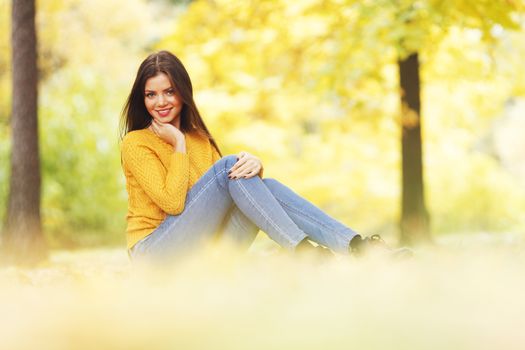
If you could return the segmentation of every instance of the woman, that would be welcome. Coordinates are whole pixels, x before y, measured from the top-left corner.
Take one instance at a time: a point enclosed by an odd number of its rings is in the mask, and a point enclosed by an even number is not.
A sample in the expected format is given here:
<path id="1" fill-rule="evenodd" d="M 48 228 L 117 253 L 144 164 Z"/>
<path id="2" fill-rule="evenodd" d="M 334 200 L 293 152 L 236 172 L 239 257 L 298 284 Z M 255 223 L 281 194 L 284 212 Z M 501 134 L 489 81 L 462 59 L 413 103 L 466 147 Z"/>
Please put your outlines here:
<path id="1" fill-rule="evenodd" d="M 122 162 L 129 199 L 127 237 L 128 252 L 133 260 L 142 259 L 171 258 L 198 245 L 201 241 L 211 239 L 217 234 L 230 238 L 247 247 L 253 240 L 260 228 L 281 246 L 291 251 L 315 249 L 308 239 L 339 253 L 360 252 L 368 245 L 385 245 L 377 235 L 364 239 L 349 228 L 335 220 L 276 180 L 263 177 L 263 166 L 261 160 L 245 151 L 236 155 L 223 156 L 201 117 L 193 99 L 192 85 L 188 73 L 179 59 L 168 51 L 162 51 L 150 55 L 140 65 L 133 87 L 123 110 L 122 120 L 123 138 L 121 145 Z"/>

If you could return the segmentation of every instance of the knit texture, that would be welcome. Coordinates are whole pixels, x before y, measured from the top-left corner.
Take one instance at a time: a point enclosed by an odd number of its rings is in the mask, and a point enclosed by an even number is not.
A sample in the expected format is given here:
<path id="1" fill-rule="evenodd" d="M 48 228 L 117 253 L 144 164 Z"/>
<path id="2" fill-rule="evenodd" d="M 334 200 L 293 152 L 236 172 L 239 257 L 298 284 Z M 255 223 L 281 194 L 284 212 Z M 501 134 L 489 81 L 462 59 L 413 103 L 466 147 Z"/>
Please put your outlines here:
<path id="1" fill-rule="evenodd" d="M 136 243 L 151 233 L 165 218 L 167 214 L 178 215 L 183 211 L 187 192 L 198 180 L 220 157 L 218 153 L 207 138 L 194 133 L 185 134 L 186 146 L 186 153 L 176 152 L 171 145 L 164 141 L 152 131 L 147 128 L 130 132 L 125 136 L 121 144 L 122 165 L 125 177 L 128 197 L 127 230 L 127 246 L 129 250 Z"/>

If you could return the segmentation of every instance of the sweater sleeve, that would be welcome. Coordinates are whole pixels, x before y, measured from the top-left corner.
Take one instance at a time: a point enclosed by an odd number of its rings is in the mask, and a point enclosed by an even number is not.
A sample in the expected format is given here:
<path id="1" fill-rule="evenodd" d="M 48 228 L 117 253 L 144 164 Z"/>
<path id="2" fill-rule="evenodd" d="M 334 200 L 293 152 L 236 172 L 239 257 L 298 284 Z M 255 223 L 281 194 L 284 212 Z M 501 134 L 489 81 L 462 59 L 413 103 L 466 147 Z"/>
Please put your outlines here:
<path id="1" fill-rule="evenodd" d="M 187 153 L 174 152 L 171 156 L 169 165 L 167 169 L 163 166 L 160 160 L 154 152 L 146 146 L 130 142 L 123 142 L 121 148 L 123 165 L 133 176 L 139 185 L 152 200 L 157 205 L 168 214 L 175 215 L 179 214 L 183 211 L 189 182 L 189 157 Z"/>

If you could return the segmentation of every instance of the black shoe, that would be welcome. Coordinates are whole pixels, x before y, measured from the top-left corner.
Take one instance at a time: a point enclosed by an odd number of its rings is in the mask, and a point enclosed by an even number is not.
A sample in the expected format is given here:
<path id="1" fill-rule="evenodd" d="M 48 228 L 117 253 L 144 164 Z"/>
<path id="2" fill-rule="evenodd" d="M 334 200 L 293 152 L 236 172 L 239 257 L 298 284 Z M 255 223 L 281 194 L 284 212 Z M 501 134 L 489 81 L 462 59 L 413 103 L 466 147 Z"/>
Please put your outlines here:
<path id="1" fill-rule="evenodd" d="M 350 251 L 351 255 L 358 257 L 369 255 L 382 255 L 388 257 L 397 259 L 401 259 L 408 258 L 413 256 L 413 251 L 410 249 L 405 247 L 396 249 L 394 249 L 387 245 L 378 233 L 370 236 L 363 239 L 360 235 L 355 236 L 350 243 Z"/>
<path id="2" fill-rule="evenodd" d="M 296 248 L 296 252 L 300 254 L 308 254 L 312 256 L 314 256 L 321 259 L 325 259 L 334 257 L 334 255 L 332 251 L 331 250 L 320 245 L 315 246 L 312 244 L 306 239 L 304 239 Z"/>
<path id="3" fill-rule="evenodd" d="M 357 256 L 362 256 L 372 251 L 372 249 L 377 250 L 389 251 L 390 249 L 384 240 L 378 235 L 374 233 L 374 235 L 367 237 L 363 239 L 360 235 L 355 236 L 350 243 L 350 251 L 352 255 Z"/>
<path id="4" fill-rule="evenodd" d="M 334 257 L 334 253 L 329 249 L 323 246 L 319 245 L 316 247 L 315 248 L 315 255 L 322 259 L 327 259 L 332 258 Z"/>

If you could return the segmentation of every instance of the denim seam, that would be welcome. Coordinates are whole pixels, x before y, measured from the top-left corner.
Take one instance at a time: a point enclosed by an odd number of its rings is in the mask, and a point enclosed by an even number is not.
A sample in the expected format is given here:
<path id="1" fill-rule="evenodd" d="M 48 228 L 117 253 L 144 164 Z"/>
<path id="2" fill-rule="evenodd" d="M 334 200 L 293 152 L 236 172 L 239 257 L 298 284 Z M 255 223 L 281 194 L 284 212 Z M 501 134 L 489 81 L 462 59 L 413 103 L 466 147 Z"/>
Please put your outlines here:
<path id="1" fill-rule="evenodd" d="M 351 238 L 343 232 L 336 230 L 327 225 L 322 222 L 317 220 L 313 217 L 309 216 L 308 214 L 301 211 L 280 200 L 276 198 L 279 203 L 294 212 L 310 220 L 316 224 L 331 231 L 339 236 L 345 240 L 345 241 L 348 240 L 348 244 L 350 242 Z"/>
<path id="2" fill-rule="evenodd" d="M 202 188 L 192 200 L 192 201 L 188 203 L 188 209 L 192 207 L 190 206 L 193 206 L 195 202 L 210 185 L 218 176 L 225 172 L 225 168 L 214 175 Z"/>
<path id="3" fill-rule="evenodd" d="M 227 168 L 226 164 L 224 164 L 224 168 L 218 172 L 217 171 L 215 165 L 211 167 L 213 167 L 213 168 L 215 176 L 216 177 L 221 174 L 227 172 Z M 227 182 L 225 187 L 222 183 L 222 182 L 219 181 L 219 186 L 227 190 L 228 190 L 227 185 L 228 187 Z"/>
<path id="4" fill-rule="evenodd" d="M 297 243 L 293 241 L 283 233 L 284 231 L 268 216 L 266 214 L 256 203 L 242 184 L 243 183 L 239 181 L 238 183 L 241 190 L 245 195 L 253 206 L 257 209 L 270 224 L 280 232 L 282 237 L 286 239 L 288 243 L 292 246 Z"/>
<path id="5" fill-rule="evenodd" d="M 225 170 L 223 169 L 214 175 L 202 188 L 195 196 L 192 200 L 192 201 L 188 203 L 187 207 L 185 207 L 185 210 L 190 208 L 195 202 L 210 185 L 218 176 L 219 175 L 225 172 Z M 179 221 L 175 221 L 175 222 L 168 226 L 161 236 L 155 241 L 158 242 L 163 240 L 161 239 L 167 235 L 170 231 L 174 224 L 175 224 Z M 156 243 L 152 243 L 153 247 Z M 148 246 L 148 249 L 152 247 Z"/>

